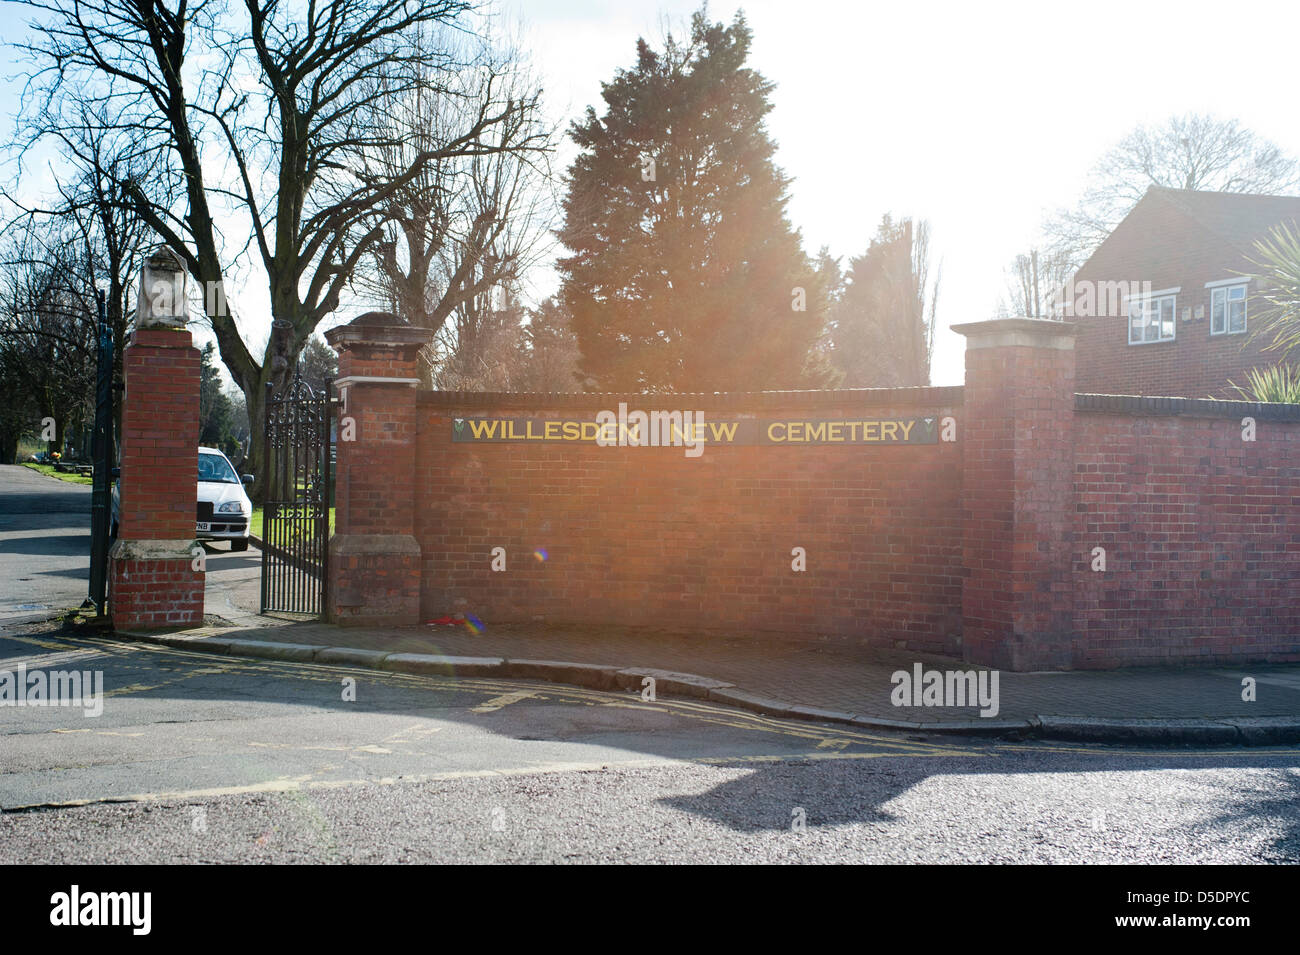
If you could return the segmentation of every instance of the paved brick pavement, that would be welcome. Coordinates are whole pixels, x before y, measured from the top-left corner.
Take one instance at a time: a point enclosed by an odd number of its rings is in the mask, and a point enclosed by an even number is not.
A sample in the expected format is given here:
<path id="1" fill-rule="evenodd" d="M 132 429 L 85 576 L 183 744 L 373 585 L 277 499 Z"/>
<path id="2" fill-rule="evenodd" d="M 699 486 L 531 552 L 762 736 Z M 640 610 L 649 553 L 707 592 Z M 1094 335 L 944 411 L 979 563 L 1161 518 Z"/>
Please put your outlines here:
<path id="1" fill-rule="evenodd" d="M 922 664 L 925 669 L 969 670 L 963 662 L 909 653 L 868 650 L 841 640 L 781 640 L 766 634 L 700 634 L 647 629 L 488 624 L 478 635 L 461 625 L 393 629 L 338 628 L 301 617 L 258 614 L 257 555 L 217 555 L 209 561 L 207 608 L 222 637 L 397 652 L 551 660 L 624 668 L 641 667 L 689 673 L 735 684 L 740 689 L 780 701 L 885 721 L 928 724 L 981 722 L 978 707 L 896 707 L 891 703 L 892 673 Z M 1148 719 L 1220 720 L 1262 717 L 1300 719 L 1300 665 L 1201 668 L 1187 667 L 1025 674 L 1000 672 L 998 722 L 1053 718 L 1128 721 Z M 1243 676 L 1256 679 L 1257 701 L 1241 701 Z"/>
<path id="2" fill-rule="evenodd" d="M 777 700 L 883 720 L 932 724 L 979 720 L 979 708 L 893 706 L 891 674 L 922 664 L 925 669 L 962 670 L 970 668 L 959 661 L 904 652 L 890 653 L 864 649 L 846 642 L 776 640 L 769 636 L 707 636 L 624 628 L 581 628 L 539 625 L 489 625 L 477 635 L 461 625 L 394 629 L 338 628 L 320 623 L 264 620 L 273 626 L 222 628 L 223 637 L 397 652 L 561 661 L 623 667 L 643 667 L 690 673 L 733 683 L 739 688 Z M 1148 719 L 1217 719 L 1284 716 L 1300 718 L 1300 665 L 1230 668 L 1154 668 L 1026 674 L 1000 672 L 998 721 L 1049 717 L 1086 717 L 1115 720 Z M 1257 701 L 1242 702 L 1242 678 L 1247 675 L 1257 681 Z"/>

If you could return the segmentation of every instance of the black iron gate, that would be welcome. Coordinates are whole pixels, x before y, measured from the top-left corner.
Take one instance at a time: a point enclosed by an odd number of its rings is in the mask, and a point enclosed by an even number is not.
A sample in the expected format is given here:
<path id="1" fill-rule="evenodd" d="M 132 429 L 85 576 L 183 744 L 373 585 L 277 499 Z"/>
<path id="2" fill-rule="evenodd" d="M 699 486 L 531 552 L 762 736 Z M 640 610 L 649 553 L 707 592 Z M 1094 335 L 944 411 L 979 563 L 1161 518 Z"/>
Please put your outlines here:
<path id="1" fill-rule="evenodd" d="M 265 411 L 265 437 L 263 466 L 267 479 L 264 495 L 261 595 L 261 612 L 275 611 L 322 614 L 327 565 L 331 492 L 331 403 L 328 383 L 323 393 L 315 391 L 297 375 L 283 394 L 272 397 L 269 383 Z"/>

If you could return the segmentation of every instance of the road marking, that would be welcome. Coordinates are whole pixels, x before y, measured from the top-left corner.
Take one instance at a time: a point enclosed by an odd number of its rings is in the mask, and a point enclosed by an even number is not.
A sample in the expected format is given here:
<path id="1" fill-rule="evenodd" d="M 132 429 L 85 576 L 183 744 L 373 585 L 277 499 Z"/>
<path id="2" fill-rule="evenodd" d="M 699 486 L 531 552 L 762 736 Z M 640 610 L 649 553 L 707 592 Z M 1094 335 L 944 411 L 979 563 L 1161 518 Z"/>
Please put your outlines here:
<path id="1" fill-rule="evenodd" d="M 1100 756 L 1111 758 L 1119 756 L 1176 760 L 1185 757 L 1222 757 L 1229 754 L 1240 757 L 1286 755 L 1300 758 L 1300 747 L 1265 748 L 1261 747 L 1242 747 L 1226 743 L 1222 748 L 1205 750 L 1159 749 L 1103 748 L 1109 744 L 1093 744 L 1092 748 L 1082 745 L 1039 743 L 1021 743 L 1013 746 L 1000 745 L 995 748 L 1006 754 L 1025 752 L 1036 752 Z"/>
<path id="2" fill-rule="evenodd" d="M 666 711 L 661 707 L 613 700 L 605 702 L 592 704 L 613 708 L 637 710 L 662 713 Z"/>
<path id="3" fill-rule="evenodd" d="M 810 722 L 781 720 L 713 704 L 674 700 L 669 705 L 681 715 L 688 715 L 701 721 L 735 728 L 766 732 L 798 739 L 819 741 L 829 738 L 845 738 L 855 744 L 885 747 L 901 753 L 924 753 L 932 755 L 978 756 L 983 754 L 963 747 L 960 743 L 944 744 L 916 741 L 853 730 L 841 725 L 826 727 Z"/>
<path id="4" fill-rule="evenodd" d="M 508 693 L 494 698 L 482 704 L 471 708 L 471 712 L 478 713 L 484 713 L 493 712 L 511 704 L 527 699 L 538 697 L 538 690 L 525 690 Z"/>
<path id="5" fill-rule="evenodd" d="M 414 743 L 442 731 L 443 726 L 426 726 L 419 724 L 414 725 L 398 731 L 385 738 L 382 742 L 392 744 Z"/>
<path id="6" fill-rule="evenodd" d="M 388 786 L 489 778 L 663 768 L 691 764 L 719 767 L 806 760 L 869 759 L 900 754 L 892 753 L 810 753 L 801 755 L 703 757 L 679 759 L 663 757 L 583 762 L 564 761 L 495 769 L 460 770 L 386 777 L 315 780 L 316 773 L 292 777 L 283 777 L 258 783 L 198 789 L 140 793 L 118 796 L 78 799 L 5 807 L 4 813 L 28 812 L 35 810 L 73 808 L 104 804 L 165 802 L 253 794 L 284 794 L 371 786 Z"/>
<path id="7" fill-rule="evenodd" d="M 291 743 L 278 743 L 255 741 L 246 741 L 245 745 L 255 748 L 272 749 L 299 752 L 362 752 L 384 754 L 391 754 L 392 750 L 373 744 L 364 744 L 356 746 L 349 746 L 307 745 Z"/>
<path id="8" fill-rule="evenodd" d="M 1221 757 L 1226 750 L 1178 751 L 1044 743 L 976 743 L 958 738 L 944 743 L 912 741 L 898 735 L 861 731 L 841 725 L 826 727 L 810 722 L 776 719 L 713 703 L 684 699 L 659 700 L 655 706 L 642 706 L 634 691 L 624 699 L 609 692 L 546 683 L 521 691 L 528 681 L 409 674 L 284 661 L 232 658 L 214 661 L 213 654 L 161 646 L 61 637 L 58 642 L 5 635 L 6 639 L 18 640 L 47 649 L 65 651 L 71 646 L 99 652 L 112 650 L 116 665 L 131 667 L 135 662 L 122 658 L 146 656 L 165 662 L 193 664 L 186 676 L 203 672 L 230 675 L 256 674 L 315 682 L 337 682 L 339 670 L 348 669 L 394 688 L 429 690 L 482 696 L 497 694 L 472 710 L 483 713 L 526 697 L 545 699 L 560 705 L 619 705 L 639 709 L 651 709 L 697 722 L 811 742 L 817 751 L 776 756 L 771 760 L 817 758 L 873 758 L 879 755 L 982 758 L 1033 752 L 1171 759 L 1182 757 Z M 1297 755 L 1297 748 L 1250 748 L 1239 756 Z M 852 747 L 872 747 L 872 753 L 830 751 L 836 740 L 847 740 Z M 384 743 L 410 742 L 398 737 L 380 741 Z M 735 757 L 742 761 L 763 761 L 758 757 Z"/>
<path id="9" fill-rule="evenodd" d="M 983 754 L 956 745 L 922 742 L 850 729 L 841 725 L 832 729 L 810 722 L 781 720 L 718 704 L 686 699 L 662 699 L 652 706 L 644 706 L 635 691 L 621 698 L 619 694 L 551 683 L 531 685 L 525 681 L 410 674 L 285 661 L 232 658 L 215 663 L 211 654 L 174 648 L 135 644 L 120 646 L 125 654 L 147 654 L 161 660 L 181 660 L 199 664 L 189 672 L 197 676 L 199 670 L 229 675 L 256 673 L 278 678 L 334 683 L 340 672 L 354 672 L 392 687 L 419 690 L 441 690 L 461 694 L 497 694 L 470 711 L 481 713 L 491 712 L 520 699 L 539 698 L 562 704 L 621 704 L 629 708 L 648 709 L 701 723 L 818 743 L 828 738 L 849 739 L 852 744 L 882 747 L 894 752 L 910 754 L 979 756 Z"/>
<path id="10" fill-rule="evenodd" d="M 56 668 L 77 661 L 106 656 L 101 652 L 86 650 L 57 652 L 34 656 L 23 657 L 15 659 L 0 659 L 0 670 L 15 671 L 21 666 L 29 670 Z"/>

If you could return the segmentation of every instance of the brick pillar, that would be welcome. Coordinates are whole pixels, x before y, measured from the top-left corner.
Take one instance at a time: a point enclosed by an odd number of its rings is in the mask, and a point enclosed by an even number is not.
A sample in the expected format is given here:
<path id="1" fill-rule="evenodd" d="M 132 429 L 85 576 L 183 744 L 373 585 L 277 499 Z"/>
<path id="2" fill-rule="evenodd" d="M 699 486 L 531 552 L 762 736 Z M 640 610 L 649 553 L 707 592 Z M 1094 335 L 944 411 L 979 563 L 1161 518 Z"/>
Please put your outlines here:
<path id="1" fill-rule="evenodd" d="M 1013 670 L 1051 669 L 1070 666 L 1072 630 L 1072 564 L 1074 324 L 1039 319 L 1011 318 L 953 326 L 953 330 L 966 336 L 963 455 L 963 645 L 965 658 L 973 662 Z"/>
<path id="2" fill-rule="evenodd" d="M 326 605 L 328 619 L 341 625 L 411 626 L 419 622 L 421 566 L 420 549 L 414 535 L 415 489 L 417 355 L 434 334 L 431 330 L 415 327 L 393 314 L 372 312 L 327 332 L 325 337 L 339 354 L 339 375 L 335 383 L 339 397 L 336 484 L 336 531 L 330 542 Z"/>
<path id="3" fill-rule="evenodd" d="M 109 608 L 114 627 L 120 630 L 201 626 L 204 606 L 204 573 L 194 568 L 199 416 L 200 356 L 187 329 L 154 325 L 133 329 L 123 357 L 125 392 L 123 397 L 118 536 L 109 554 Z"/>

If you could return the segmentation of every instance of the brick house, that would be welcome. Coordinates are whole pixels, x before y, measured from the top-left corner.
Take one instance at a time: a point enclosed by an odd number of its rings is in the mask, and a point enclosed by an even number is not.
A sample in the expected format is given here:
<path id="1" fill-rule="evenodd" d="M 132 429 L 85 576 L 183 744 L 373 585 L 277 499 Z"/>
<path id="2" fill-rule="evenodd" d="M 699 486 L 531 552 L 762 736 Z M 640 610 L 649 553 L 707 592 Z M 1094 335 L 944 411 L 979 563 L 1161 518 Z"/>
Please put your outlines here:
<path id="1" fill-rule="evenodd" d="M 1250 369 L 1277 364 L 1280 354 L 1263 350 L 1272 337 L 1251 338 L 1256 282 L 1246 277 L 1253 270 L 1254 244 L 1283 222 L 1293 228 L 1300 220 L 1300 198 L 1181 190 L 1152 186 L 1081 268 L 1063 292 L 1064 319 L 1077 323 L 1077 389 L 1084 393 L 1239 398 L 1229 381 L 1242 385 Z"/>

